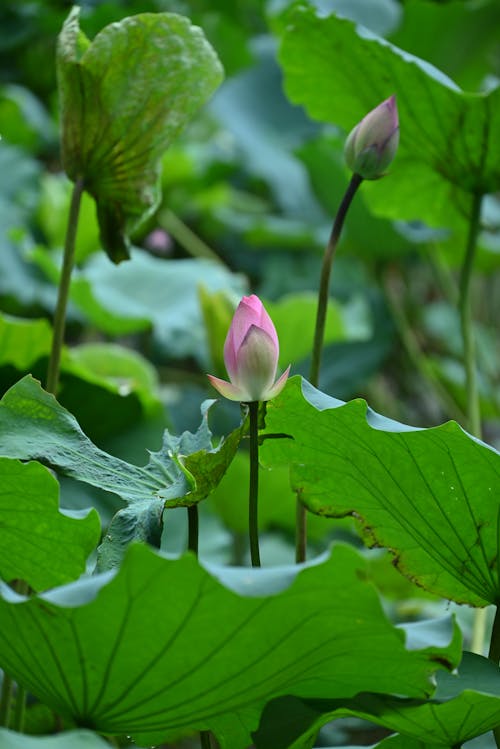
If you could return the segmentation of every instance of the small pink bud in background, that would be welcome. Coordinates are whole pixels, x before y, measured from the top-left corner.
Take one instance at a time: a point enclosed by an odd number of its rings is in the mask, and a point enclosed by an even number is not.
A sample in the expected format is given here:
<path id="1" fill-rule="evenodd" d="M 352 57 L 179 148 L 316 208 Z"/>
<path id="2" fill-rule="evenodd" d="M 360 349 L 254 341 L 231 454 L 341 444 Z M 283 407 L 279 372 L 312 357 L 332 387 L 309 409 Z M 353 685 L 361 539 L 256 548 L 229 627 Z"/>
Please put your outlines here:
<path id="1" fill-rule="evenodd" d="M 160 228 L 156 228 L 147 235 L 144 241 L 144 244 L 147 249 L 159 256 L 165 256 L 170 255 L 173 249 L 173 242 L 169 234 L 164 230 Z"/>
<path id="2" fill-rule="evenodd" d="M 224 345 L 224 361 L 231 382 L 209 375 L 210 382 L 222 395 L 230 400 L 244 402 L 267 401 L 277 396 L 284 386 L 288 377 L 290 366 L 275 383 L 279 352 L 279 343 L 275 328 L 260 299 L 255 295 L 242 298 L 234 314 Z"/>
<path id="3" fill-rule="evenodd" d="M 396 100 L 396 96 L 391 96 L 366 115 L 350 133 L 345 144 L 344 153 L 346 163 L 353 173 L 357 174 L 365 179 L 372 180 L 384 176 L 385 171 L 395 157 L 399 142 L 399 121 Z"/>

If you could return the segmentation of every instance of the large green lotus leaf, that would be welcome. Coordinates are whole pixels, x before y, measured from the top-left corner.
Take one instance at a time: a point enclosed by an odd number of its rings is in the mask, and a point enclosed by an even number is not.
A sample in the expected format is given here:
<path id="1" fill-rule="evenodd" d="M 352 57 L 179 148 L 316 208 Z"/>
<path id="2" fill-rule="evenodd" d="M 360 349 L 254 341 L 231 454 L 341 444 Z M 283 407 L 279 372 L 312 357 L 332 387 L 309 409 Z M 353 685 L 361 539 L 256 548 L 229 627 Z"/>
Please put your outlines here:
<path id="1" fill-rule="evenodd" d="M 48 469 L 38 463 L 33 462 L 24 464 L 17 460 L 0 458 L 0 577 L 7 581 L 18 579 L 23 580 L 36 590 L 42 590 L 74 580 L 84 572 L 87 558 L 97 545 L 100 538 L 100 522 L 96 510 L 80 512 L 59 511 L 59 485 Z"/>
<path id="2" fill-rule="evenodd" d="M 437 690 L 430 700 L 425 701 L 362 693 L 351 700 L 301 700 L 290 696 L 277 699 L 265 708 L 259 730 L 255 736 L 256 749 L 308 749 L 321 726 L 332 720 L 348 716 L 356 716 L 384 726 L 415 742 L 422 742 L 425 747 L 455 747 L 492 729 L 500 723 L 500 669 L 486 658 L 466 652 L 457 673 L 437 673 Z M 289 719 L 294 716 L 293 724 Z"/>
<path id="3" fill-rule="evenodd" d="M 400 117 L 401 139 L 399 151 L 388 178 L 376 183 L 363 185 L 364 194 L 376 213 L 397 219 L 421 219 L 433 226 L 461 226 L 464 217 L 469 215 L 473 192 L 490 193 L 498 190 L 500 183 L 500 145 L 495 135 L 500 127 L 500 87 L 487 94 L 465 94 L 439 70 L 345 19 L 326 15 L 300 2 L 286 15 L 280 57 L 285 73 L 287 91 L 293 101 L 305 106 L 313 118 L 341 125 L 347 132 L 371 109 L 390 95 L 396 94 Z"/>
<path id="4" fill-rule="evenodd" d="M 96 734 L 86 730 L 78 730 L 61 733 L 51 736 L 30 736 L 5 729 L 0 727 L 0 749 L 109 749 L 109 743 Z"/>
<path id="5" fill-rule="evenodd" d="M 69 14 L 58 39 L 57 62 L 61 113 L 63 165 L 68 175 L 73 181 L 83 177 L 86 190 L 95 197 L 102 244 L 111 259 L 118 262 L 128 257 L 128 233 L 155 208 L 159 201 L 160 159 L 166 148 L 221 82 L 223 68 L 200 28 L 191 25 L 187 18 L 169 13 L 143 13 L 107 26 L 90 42 L 79 28 L 79 8 L 75 7 Z"/>
<path id="6" fill-rule="evenodd" d="M 465 89 L 474 90 L 484 84 L 491 72 L 491 55 L 498 45 L 498 30 L 500 22 L 500 5 L 494 0 L 487 0 L 479 4 L 469 4 L 460 2 L 440 3 L 418 0 L 409 0 L 405 4 L 399 27 L 391 36 L 391 41 L 411 53 L 422 57 L 438 67 L 446 71 Z M 426 33 L 415 33 L 420 29 L 425 29 Z M 460 54 L 454 54 L 451 50 L 460 50 Z"/>
<path id="7" fill-rule="evenodd" d="M 207 415 L 208 407 L 204 407 L 202 422 L 196 433 L 184 432 L 179 438 L 165 430 L 162 448 L 157 452 L 151 452 L 148 464 L 140 467 L 113 456 L 96 447 L 80 428 L 74 416 L 57 402 L 54 396 L 44 391 L 36 380 L 27 375 L 7 392 L 0 403 L 0 455 L 25 460 L 35 459 L 55 469 L 64 475 L 116 494 L 129 504 L 119 511 L 113 520 L 101 548 L 101 566 L 112 566 L 120 561 L 124 548 L 134 539 L 140 539 L 159 545 L 162 513 L 165 507 L 190 506 L 207 497 L 222 478 L 235 453 L 243 432 L 244 423 L 214 448 Z"/>
<path id="8" fill-rule="evenodd" d="M 497 564 L 500 458 L 498 451 L 466 434 L 454 421 L 431 429 L 418 429 L 386 419 L 370 410 L 362 399 L 346 403 L 325 395 L 295 376 L 278 398 L 267 404 L 266 431 L 292 437 L 266 440 L 262 453 L 263 460 L 290 463 L 292 485 L 306 506 L 315 513 L 340 517 L 353 514 L 361 519 L 368 543 L 390 548 L 400 571 L 428 590 L 450 599 L 475 605 L 497 602 L 500 595 Z"/>
<path id="9" fill-rule="evenodd" d="M 138 743 L 148 745 L 177 738 L 197 730 L 213 730 L 223 749 L 245 749 L 251 743 L 249 733 L 256 729 L 262 708 L 271 698 L 292 693 L 300 697 L 352 697 L 362 689 L 423 699 L 434 691 L 432 673 L 443 667 L 453 669 L 460 657 L 460 633 L 448 623 L 447 632 L 416 650 L 405 650 L 405 634 L 387 621 L 373 587 L 366 582 L 365 561 L 350 547 L 338 546 L 328 560 L 307 566 L 262 570 L 216 568 L 210 575 L 190 553 L 175 561 L 164 558 L 145 545 L 131 546 L 119 571 L 103 573 L 25 601 L 4 586 L 0 603 L 0 662 L 7 672 L 60 715 L 103 733 L 132 735 Z"/>

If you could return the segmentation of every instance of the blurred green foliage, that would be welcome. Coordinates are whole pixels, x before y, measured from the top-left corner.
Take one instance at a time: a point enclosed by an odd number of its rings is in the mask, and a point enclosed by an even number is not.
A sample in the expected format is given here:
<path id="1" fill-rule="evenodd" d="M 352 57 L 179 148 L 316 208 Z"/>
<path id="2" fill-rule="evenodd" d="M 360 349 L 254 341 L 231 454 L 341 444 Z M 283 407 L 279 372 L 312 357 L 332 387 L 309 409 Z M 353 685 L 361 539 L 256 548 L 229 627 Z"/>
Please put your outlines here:
<path id="1" fill-rule="evenodd" d="M 426 0 L 314 0 L 309 11 L 284 0 L 87 0 L 80 3 L 81 27 L 90 40 L 106 25 L 137 13 L 166 11 L 185 15 L 201 27 L 224 65 L 227 80 L 161 159 L 161 204 L 133 235 L 132 259 L 116 269 L 102 253 L 93 198 L 84 195 L 77 240 L 77 267 L 73 276 L 59 402 L 74 414 L 85 433 L 103 450 L 139 467 L 147 463 L 147 450 L 158 450 L 166 426 L 174 433 L 198 428 L 202 400 L 214 397 L 204 373 L 223 375 L 222 346 L 232 312 L 243 292 L 258 292 L 275 321 L 281 341 L 280 367 L 307 376 L 320 262 L 335 213 L 349 179 L 342 154 L 346 132 L 397 83 L 402 103 L 401 152 L 387 178 L 361 188 L 349 215 L 333 271 L 321 389 L 338 398 L 366 397 L 373 409 L 405 423 L 428 427 L 453 418 L 465 425 L 466 399 L 457 303 L 459 270 L 466 244 L 463 193 L 469 190 L 467 166 L 476 165 L 483 141 L 491 144 L 487 195 L 484 201 L 478 254 L 472 290 L 478 349 L 479 382 L 485 439 L 500 446 L 500 354 L 497 335 L 500 312 L 500 195 L 497 130 L 483 140 L 475 128 L 465 134 L 439 126 L 432 107 L 464 100 L 487 131 L 486 108 L 497 123 L 500 73 L 499 0 L 433 2 Z M 62 168 L 58 130 L 59 115 L 55 63 L 56 39 L 72 5 L 62 0 L 3 0 L 0 11 L 0 394 L 28 372 L 44 381 L 71 185 Z M 240 452 L 210 502 L 201 505 L 201 556 L 223 561 L 245 561 L 246 462 Z M 261 522 L 264 564 L 291 561 L 295 503 L 285 468 L 263 473 Z M 398 618 L 404 607 L 417 617 L 437 603 L 395 575 L 384 556 L 370 571 Z M 114 495 L 62 478 L 61 502 L 72 509 L 94 504 L 106 524 L 119 506 Z M 332 539 L 347 538 L 360 546 L 353 522 L 314 517 L 310 525 L 312 548 L 320 552 Z M 238 405 L 220 402 L 211 410 L 210 425 L 217 435 L 229 434 L 240 422 Z M 161 545 L 168 550 L 184 549 L 185 523 L 178 510 L 169 510 Z M 391 50 L 393 44 L 439 68 L 431 72 L 433 96 L 425 100 L 428 68 Z M 295 36 L 288 20 L 306 16 L 319 35 L 313 47 L 302 27 Z M 373 34 L 384 39 L 371 70 L 364 67 Z M 322 28 L 330 13 L 347 18 L 340 23 L 332 14 L 331 35 L 325 42 Z M 454 82 L 443 88 L 444 75 Z"/>
<path id="2" fill-rule="evenodd" d="M 286 24 L 291 4 L 283 0 L 234 2 L 193 0 L 89 1 L 80 3 L 81 27 L 90 40 L 106 25 L 135 13 L 167 11 L 184 14 L 201 27 L 224 64 L 226 80 L 210 102 L 162 157 L 161 206 L 134 234 L 133 259 L 116 270 L 102 254 L 92 197 L 84 196 L 77 240 L 77 267 L 73 279 L 60 398 L 100 447 L 113 449 L 128 460 L 145 463 L 145 447 L 157 448 L 165 425 L 177 430 L 197 428 L 201 400 L 214 396 L 204 377 L 208 370 L 223 376 L 221 349 L 232 309 L 245 291 L 256 291 L 268 305 L 282 341 L 281 368 L 292 363 L 292 372 L 307 375 L 320 259 L 336 210 L 349 178 L 341 154 L 346 133 L 359 115 L 359 92 L 375 106 L 378 92 L 366 87 L 361 66 L 351 70 L 354 58 L 339 57 L 340 35 L 325 59 L 345 77 L 324 81 L 326 121 L 315 121 L 287 98 L 279 58 L 286 69 L 286 89 L 293 87 L 291 33 Z M 464 422 L 464 373 L 456 307 L 458 271 L 466 244 L 463 225 L 443 202 L 438 226 L 424 223 L 433 202 L 419 193 L 419 183 L 410 172 L 403 195 L 401 176 L 420 126 L 417 115 L 410 123 L 407 111 L 420 107 L 403 88 L 402 160 L 383 181 L 362 187 L 350 213 L 335 264 L 321 388 L 336 397 L 365 396 L 376 410 L 407 423 L 429 427 L 452 417 Z M 2 392 L 29 370 L 44 380 L 48 345 L 47 322 L 52 316 L 71 185 L 62 171 L 59 148 L 55 60 L 55 42 L 71 3 L 41 0 L 3 2 L 0 13 L 0 301 L 2 311 L 0 381 Z M 499 10 L 498 1 L 437 3 L 424 0 L 314 0 L 319 19 L 335 12 L 370 29 L 360 35 L 376 34 L 435 65 L 461 87 L 474 94 L 491 91 L 500 77 Z M 500 364 L 496 327 L 500 310 L 499 261 L 500 202 L 495 192 L 486 198 L 473 296 L 479 346 L 480 386 L 486 438 L 500 442 Z M 219 403 L 211 419 L 216 433 L 225 434 L 239 422 L 238 407 Z M 290 539 L 291 512 L 270 512 L 266 521 Z M 313 58 L 304 48 L 293 60 L 294 70 L 312 70 Z M 225 501 L 217 501 L 222 519 L 234 530 L 240 529 Z M 345 21 L 338 32 L 354 38 L 357 29 Z M 288 495 L 285 475 L 270 491 Z M 301 98 L 318 96 L 318 85 Z"/>

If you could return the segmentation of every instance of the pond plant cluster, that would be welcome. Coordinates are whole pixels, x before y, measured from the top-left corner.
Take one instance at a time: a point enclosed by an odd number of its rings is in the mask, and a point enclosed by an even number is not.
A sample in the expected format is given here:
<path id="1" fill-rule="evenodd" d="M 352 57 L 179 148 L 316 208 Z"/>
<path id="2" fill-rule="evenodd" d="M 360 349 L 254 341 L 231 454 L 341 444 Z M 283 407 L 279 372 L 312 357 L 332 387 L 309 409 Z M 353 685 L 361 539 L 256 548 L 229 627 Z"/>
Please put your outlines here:
<path id="1" fill-rule="evenodd" d="M 284 749 L 364 745 L 386 749 L 500 748 L 500 354 L 498 350 L 500 187 L 500 9 L 496 1 L 434 3 L 427 0 L 252 2 L 228 8 L 222 3 L 85 3 L 64 13 L 57 3 L 6 3 L 1 33 L 6 76 L 0 92 L 0 387 L 0 749 L 100 749 L 110 746 Z M 57 85 L 46 58 L 47 40 L 53 40 Z"/>

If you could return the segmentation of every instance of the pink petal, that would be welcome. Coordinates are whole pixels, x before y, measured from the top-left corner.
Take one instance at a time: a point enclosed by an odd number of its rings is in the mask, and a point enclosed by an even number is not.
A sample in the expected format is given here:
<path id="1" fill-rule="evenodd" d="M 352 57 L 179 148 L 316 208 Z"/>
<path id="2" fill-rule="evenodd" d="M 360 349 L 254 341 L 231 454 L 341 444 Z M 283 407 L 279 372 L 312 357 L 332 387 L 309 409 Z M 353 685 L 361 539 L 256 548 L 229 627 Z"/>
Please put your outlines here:
<path id="1" fill-rule="evenodd" d="M 285 372 L 281 376 L 266 392 L 262 398 L 263 401 L 267 401 L 272 399 L 278 395 L 283 389 L 285 385 L 289 375 L 290 369 L 290 364 Z"/>
<path id="2" fill-rule="evenodd" d="M 262 395 L 271 387 L 276 373 L 277 361 L 277 352 L 273 340 L 262 328 L 252 325 L 249 330 L 238 352 L 238 371 L 235 383 L 250 395 L 250 400 L 255 401 L 262 400 Z"/>
<path id="3" fill-rule="evenodd" d="M 228 374 L 231 380 L 236 379 L 238 370 L 237 357 L 238 351 L 249 329 L 252 324 L 259 324 L 261 303 L 257 296 L 253 295 L 249 297 L 243 297 L 238 306 L 234 314 L 224 345 L 224 360 Z"/>
<path id="4" fill-rule="evenodd" d="M 249 395 L 233 384 L 224 380 L 211 375 L 206 375 L 215 389 L 223 396 L 228 399 L 233 401 L 244 402 L 250 401 Z"/>

